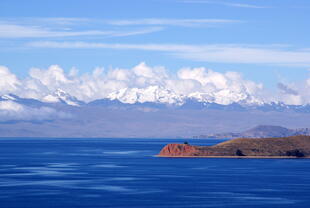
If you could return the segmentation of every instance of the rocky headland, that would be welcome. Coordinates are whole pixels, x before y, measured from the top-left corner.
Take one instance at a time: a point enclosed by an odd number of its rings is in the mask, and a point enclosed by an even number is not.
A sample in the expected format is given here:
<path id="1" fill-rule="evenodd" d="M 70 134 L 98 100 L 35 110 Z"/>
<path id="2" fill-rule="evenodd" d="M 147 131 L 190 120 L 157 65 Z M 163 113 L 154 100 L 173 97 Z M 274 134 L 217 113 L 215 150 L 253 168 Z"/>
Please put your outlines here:
<path id="1" fill-rule="evenodd" d="M 212 146 L 193 146 L 189 144 L 169 144 L 164 147 L 157 156 L 164 157 L 215 157 L 258 158 L 310 158 L 310 136 L 290 136 L 292 137 L 270 138 L 241 138 L 229 140 Z"/>

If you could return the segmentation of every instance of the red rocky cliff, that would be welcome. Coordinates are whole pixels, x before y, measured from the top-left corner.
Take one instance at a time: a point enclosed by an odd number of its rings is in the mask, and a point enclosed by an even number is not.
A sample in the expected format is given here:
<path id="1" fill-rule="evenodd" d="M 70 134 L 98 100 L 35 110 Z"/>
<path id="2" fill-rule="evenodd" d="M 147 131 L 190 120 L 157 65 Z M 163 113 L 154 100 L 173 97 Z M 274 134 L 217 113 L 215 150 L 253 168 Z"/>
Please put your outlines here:
<path id="1" fill-rule="evenodd" d="M 186 144 L 168 144 L 160 151 L 159 156 L 191 156 L 196 155 L 194 154 L 199 151 L 198 150 L 195 146 L 193 146 Z"/>

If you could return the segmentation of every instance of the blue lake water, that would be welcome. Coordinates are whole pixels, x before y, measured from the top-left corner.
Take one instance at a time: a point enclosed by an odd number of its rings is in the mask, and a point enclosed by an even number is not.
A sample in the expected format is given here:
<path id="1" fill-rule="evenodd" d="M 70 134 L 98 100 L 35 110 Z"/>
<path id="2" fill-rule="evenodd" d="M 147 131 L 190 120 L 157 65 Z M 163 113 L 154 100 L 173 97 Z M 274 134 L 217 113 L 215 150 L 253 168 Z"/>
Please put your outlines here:
<path id="1" fill-rule="evenodd" d="M 0 139 L 0 208 L 37 208 L 58 207 L 62 208 L 81 207 L 98 207 L 105 208 L 109 207 L 140 208 L 167 207 L 171 208 L 206 207 L 282 207 L 310 207 L 310 160 L 306 159 L 231 159 L 209 158 L 162 158 L 154 157 L 165 144 L 184 142 L 184 140 L 144 139 L 12 139 Z M 219 142 L 219 140 L 200 140 L 188 140 L 191 144 L 202 145 L 210 145 Z"/>

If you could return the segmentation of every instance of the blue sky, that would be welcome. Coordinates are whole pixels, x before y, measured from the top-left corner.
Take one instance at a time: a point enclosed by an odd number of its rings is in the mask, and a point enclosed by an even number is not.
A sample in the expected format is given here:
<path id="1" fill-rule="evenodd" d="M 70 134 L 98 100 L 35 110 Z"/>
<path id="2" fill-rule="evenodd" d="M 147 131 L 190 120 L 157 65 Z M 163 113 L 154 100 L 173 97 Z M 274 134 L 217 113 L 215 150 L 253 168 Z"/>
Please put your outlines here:
<path id="1" fill-rule="evenodd" d="M 119 67 L 130 68 L 141 62 L 145 62 L 152 66 L 165 66 L 172 73 L 183 67 L 198 67 L 202 66 L 219 72 L 232 71 L 240 72 L 247 79 L 262 83 L 266 86 L 272 88 L 276 86 L 278 82 L 297 82 L 305 79 L 309 76 L 310 60 L 309 28 L 310 10 L 310 0 L 241 0 L 237 1 L 227 0 L 137 0 L 127 1 L 115 0 L 111 1 L 90 0 L 86 1 L 78 0 L 48 0 L 44 1 L 36 0 L 19 1 L 15 0 L 0 0 L 0 65 L 6 66 L 14 73 L 21 77 L 26 76 L 30 67 L 46 68 L 53 64 L 58 64 L 68 72 L 74 66 L 82 73 L 90 71 L 97 67 Z"/>

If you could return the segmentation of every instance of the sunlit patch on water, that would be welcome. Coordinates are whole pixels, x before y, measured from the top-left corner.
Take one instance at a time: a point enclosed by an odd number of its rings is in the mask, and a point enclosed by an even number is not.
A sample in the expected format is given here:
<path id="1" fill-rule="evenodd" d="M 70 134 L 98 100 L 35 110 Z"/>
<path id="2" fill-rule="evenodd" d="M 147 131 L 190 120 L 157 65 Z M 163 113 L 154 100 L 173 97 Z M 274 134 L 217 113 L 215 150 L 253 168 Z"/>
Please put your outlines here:
<path id="1" fill-rule="evenodd" d="M 107 191 L 118 192 L 133 192 L 134 190 L 124 187 L 120 186 L 106 185 L 102 185 L 98 186 L 94 186 L 88 188 L 90 189 L 101 190 Z"/>
<path id="2" fill-rule="evenodd" d="M 78 163 L 48 163 L 48 166 L 54 168 L 66 168 L 70 167 L 68 168 L 72 167 L 75 167 L 79 165 Z"/>
<path id="3" fill-rule="evenodd" d="M 139 154 L 147 152 L 148 151 L 107 151 L 103 152 L 103 154 L 112 155 L 128 155 Z"/>
<path id="4" fill-rule="evenodd" d="M 115 181 L 130 181 L 139 180 L 137 179 L 139 178 L 131 177 L 111 177 L 113 178 L 109 178 L 106 180 Z M 139 179 L 140 181 L 141 179 L 142 178 Z"/>
<path id="5" fill-rule="evenodd" d="M 84 180 L 40 180 L 36 181 L 22 180 L 7 180 L 5 181 L 1 181 L 0 183 L 0 187 L 5 187 L 24 186 L 49 186 L 67 188 L 76 188 L 79 184 L 88 182 Z"/>
<path id="6" fill-rule="evenodd" d="M 68 166 L 64 167 L 60 167 L 46 166 L 48 167 L 42 166 L 44 167 L 17 167 L 13 169 L 17 170 L 22 172 L 13 173 L 13 174 L 18 175 L 33 175 L 52 176 L 61 176 L 75 174 L 80 174 L 77 172 L 73 172 L 77 169 L 71 167 L 70 169 Z"/>
<path id="7" fill-rule="evenodd" d="M 126 166 L 114 164 L 99 164 L 97 165 L 93 165 L 93 167 L 100 168 L 124 168 L 128 166 Z"/>

